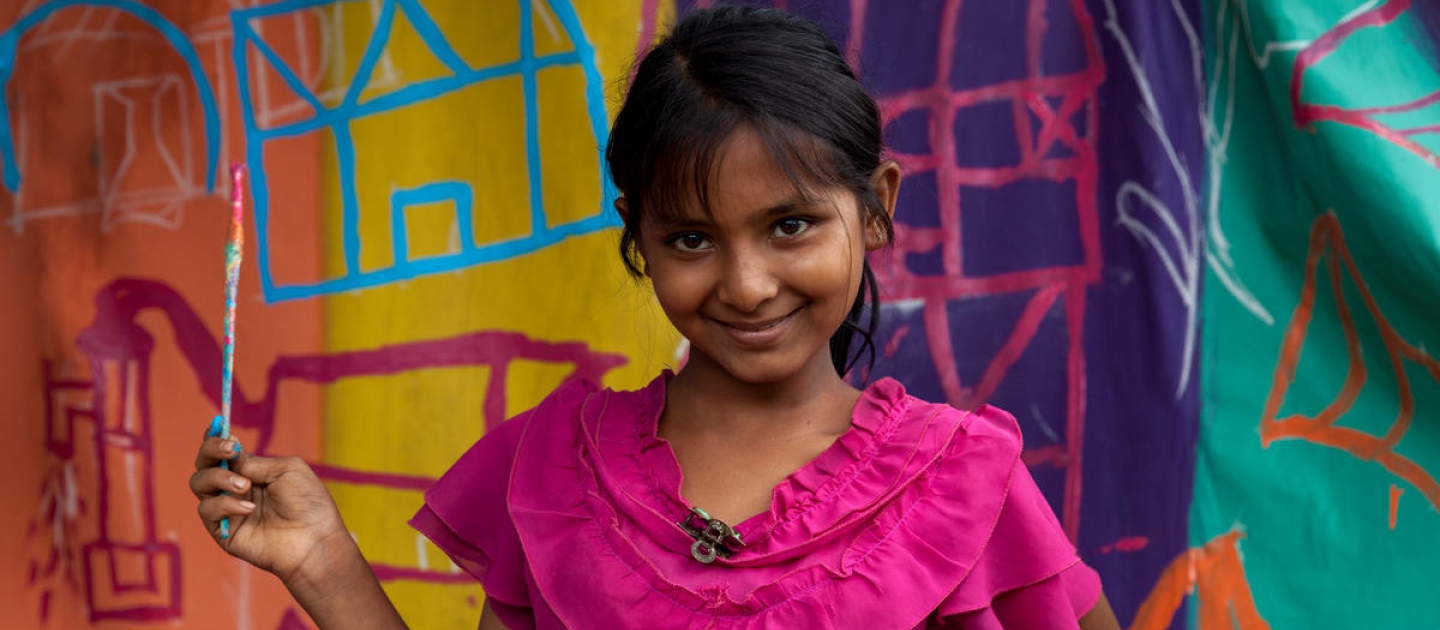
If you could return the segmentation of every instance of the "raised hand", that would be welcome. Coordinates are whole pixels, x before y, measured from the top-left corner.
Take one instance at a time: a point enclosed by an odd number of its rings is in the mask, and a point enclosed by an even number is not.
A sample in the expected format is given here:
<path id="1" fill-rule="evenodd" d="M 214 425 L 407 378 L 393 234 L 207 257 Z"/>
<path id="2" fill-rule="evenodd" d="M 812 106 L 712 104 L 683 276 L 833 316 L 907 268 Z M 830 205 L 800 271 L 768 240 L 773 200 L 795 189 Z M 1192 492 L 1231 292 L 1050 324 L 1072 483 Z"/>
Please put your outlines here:
<path id="1" fill-rule="evenodd" d="M 369 629 L 405 627 L 344 525 L 334 501 L 321 481 L 304 461 L 295 457 L 270 458 L 244 454 L 238 442 L 209 436 L 202 442 L 196 458 L 196 472 L 189 478 L 190 488 L 197 498 L 200 519 L 213 538 L 228 553 L 276 575 L 321 628 Z M 227 535 L 222 537 L 221 519 L 228 519 Z M 230 470 L 220 467 L 221 462 L 228 462 Z"/>
<path id="2" fill-rule="evenodd" d="M 196 458 L 196 472 L 190 477 L 190 488 L 199 500 L 198 511 L 202 522 L 219 545 L 232 555 L 275 574 L 288 583 L 307 560 L 322 560 L 314 555 L 328 544 L 353 544 L 332 499 L 324 485 L 303 460 L 294 457 L 272 458 L 245 454 L 237 441 L 210 437 L 202 443 Z M 229 517 L 228 537 L 221 538 L 221 519 Z M 229 461 L 231 470 L 218 467 L 222 461 Z"/>

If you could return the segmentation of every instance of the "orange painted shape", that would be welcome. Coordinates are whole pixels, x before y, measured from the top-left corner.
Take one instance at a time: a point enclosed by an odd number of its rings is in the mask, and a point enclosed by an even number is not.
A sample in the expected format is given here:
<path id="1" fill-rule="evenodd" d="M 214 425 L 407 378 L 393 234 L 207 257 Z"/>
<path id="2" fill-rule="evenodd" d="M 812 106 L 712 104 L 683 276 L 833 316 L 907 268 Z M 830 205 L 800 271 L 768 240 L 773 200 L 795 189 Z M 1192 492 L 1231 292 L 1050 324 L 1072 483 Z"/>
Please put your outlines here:
<path id="1" fill-rule="evenodd" d="M 1394 484 L 1391 484 L 1389 494 L 1389 519 L 1388 524 L 1391 531 L 1395 530 L 1397 522 L 1398 503 L 1400 498 L 1405 491 Z"/>
<path id="2" fill-rule="evenodd" d="M 1408 360 L 1424 368 L 1436 382 L 1440 384 L 1440 362 L 1401 337 L 1381 311 L 1349 252 L 1338 220 L 1334 214 L 1323 214 L 1313 222 L 1300 297 L 1284 336 L 1271 387 L 1264 406 L 1260 429 L 1262 445 L 1267 447 L 1277 439 L 1300 439 L 1346 451 L 1358 459 L 1377 462 L 1392 474 L 1410 483 L 1436 508 L 1440 510 L 1440 485 L 1430 471 L 1395 451 L 1415 416 L 1415 400 L 1404 364 Z M 1290 384 L 1294 381 L 1300 355 L 1314 314 L 1317 278 L 1322 258 L 1335 301 L 1338 317 L 1344 331 L 1348 360 L 1348 369 L 1344 383 L 1333 401 L 1312 418 L 1299 414 L 1276 418 Z M 1354 317 L 1343 291 L 1343 273 L 1348 274 L 1358 290 L 1365 310 L 1376 324 L 1396 379 L 1399 413 L 1385 435 L 1378 436 L 1334 424 L 1351 408 L 1367 381 L 1367 367 L 1364 363 Z M 1392 527 L 1395 496 L 1392 492 Z"/>
<path id="3" fill-rule="evenodd" d="M 1198 627 L 1203 629 L 1268 630 L 1269 626 L 1256 608 L 1238 549 L 1238 541 L 1245 535 L 1237 529 L 1210 540 L 1202 547 L 1189 549 L 1170 562 L 1145 600 L 1141 604 L 1128 630 L 1163 630 L 1168 628 L 1187 595 L 1195 594 L 1198 602 Z"/>

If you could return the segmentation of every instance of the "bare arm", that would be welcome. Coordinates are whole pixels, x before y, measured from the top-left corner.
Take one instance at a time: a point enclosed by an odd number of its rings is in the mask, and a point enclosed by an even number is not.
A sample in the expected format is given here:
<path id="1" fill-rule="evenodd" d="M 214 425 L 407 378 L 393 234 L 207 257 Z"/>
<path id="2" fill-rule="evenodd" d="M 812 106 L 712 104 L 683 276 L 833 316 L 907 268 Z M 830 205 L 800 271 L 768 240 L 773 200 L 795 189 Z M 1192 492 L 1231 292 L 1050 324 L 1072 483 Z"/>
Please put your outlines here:
<path id="1" fill-rule="evenodd" d="M 189 485 L 197 498 L 200 518 L 218 545 L 232 555 L 275 574 L 321 629 L 402 629 L 406 627 L 346 529 L 327 489 L 304 461 L 297 458 L 272 458 L 235 454 L 238 444 L 211 437 L 202 443 Z M 229 517 L 229 536 L 221 538 L 221 519 Z M 228 458 L 233 470 L 224 470 L 217 465 Z"/>
<path id="2" fill-rule="evenodd" d="M 383 590 L 378 580 L 352 538 L 346 532 L 342 539 L 317 545 L 302 575 L 292 575 L 285 583 L 286 587 L 321 629 L 346 629 L 353 628 L 369 630 L 406 629 L 406 625 Z"/>
<path id="3" fill-rule="evenodd" d="M 1082 630 L 1119 630 L 1118 622 L 1105 595 L 1102 591 L 1094 607 L 1079 620 L 1079 625 Z"/>

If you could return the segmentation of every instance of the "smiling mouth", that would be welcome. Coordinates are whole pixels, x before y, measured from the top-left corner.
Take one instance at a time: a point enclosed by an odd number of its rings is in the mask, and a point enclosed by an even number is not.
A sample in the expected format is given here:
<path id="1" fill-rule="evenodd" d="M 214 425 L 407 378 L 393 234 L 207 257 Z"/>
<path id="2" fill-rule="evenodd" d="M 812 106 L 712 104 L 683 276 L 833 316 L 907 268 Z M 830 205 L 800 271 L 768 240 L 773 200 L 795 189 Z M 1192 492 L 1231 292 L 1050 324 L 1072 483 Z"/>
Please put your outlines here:
<path id="1" fill-rule="evenodd" d="M 719 324 L 744 337 L 769 337 L 765 333 L 777 328 L 794 318 L 802 309 L 797 309 L 777 318 L 758 322 L 735 322 L 724 319 L 713 319 Z M 752 339 L 752 341 L 760 341 L 760 339 Z"/>
<path id="2" fill-rule="evenodd" d="M 736 322 L 717 319 L 714 320 L 724 325 L 742 332 L 755 333 L 761 332 L 772 329 L 785 323 L 791 319 L 801 309 L 797 308 L 783 316 L 773 319 L 754 323 L 744 322 Z"/>

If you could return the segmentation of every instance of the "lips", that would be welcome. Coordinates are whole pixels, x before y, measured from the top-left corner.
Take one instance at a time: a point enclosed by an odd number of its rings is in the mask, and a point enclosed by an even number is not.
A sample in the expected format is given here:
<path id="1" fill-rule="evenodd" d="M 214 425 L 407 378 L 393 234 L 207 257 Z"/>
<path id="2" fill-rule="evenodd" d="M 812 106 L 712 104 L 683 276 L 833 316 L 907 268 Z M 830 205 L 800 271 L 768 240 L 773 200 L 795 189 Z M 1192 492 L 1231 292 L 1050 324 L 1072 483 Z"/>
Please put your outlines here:
<path id="1" fill-rule="evenodd" d="M 741 345 L 756 347 L 768 345 L 779 339 L 795 319 L 802 308 L 798 308 L 779 318 L 751 322 L 745 321 L 732 321 L 713 319 L 731 338 Z"/>
<path id="2" fill-rule="evenodd" d="M 750 323 L 722 321 L 722 323 L 730 327 L 749 332 L 757 332 L 772 328 L 784 322 L 790 316 L 787 315 L 782 317 L 767 321 L 763 321 L 758 323 Z"/>

